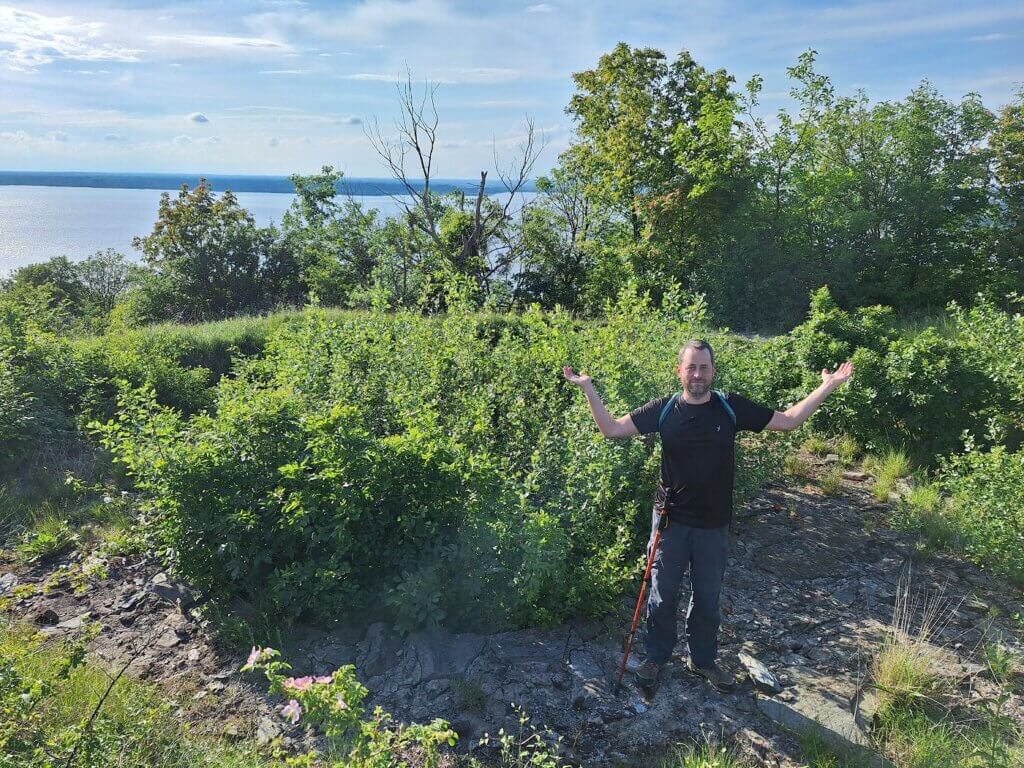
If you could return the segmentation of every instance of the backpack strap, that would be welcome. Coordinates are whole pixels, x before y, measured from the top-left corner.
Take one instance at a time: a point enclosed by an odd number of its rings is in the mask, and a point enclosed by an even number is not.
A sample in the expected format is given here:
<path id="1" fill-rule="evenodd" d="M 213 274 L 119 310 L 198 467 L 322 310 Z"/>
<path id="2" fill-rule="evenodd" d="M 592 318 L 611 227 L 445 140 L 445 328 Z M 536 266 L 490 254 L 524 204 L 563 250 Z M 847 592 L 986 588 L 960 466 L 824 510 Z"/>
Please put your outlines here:
<path id="1" fill-rule="evenodd" d="M 665 405 L 660 413 L 658 427 L 659 425 L 659 432 L 662 427 L 664 422 L 674 406 L 679 396 L 679 392 L 675 392 Z"/>
<path id="2" fill-rule="evenodd" d="M 724 392 L 717 390 L 712 391 L 734 425 L 736 424 L 736 413 L 728 402 Z M 679 397 L 679 393 L 675 392 L 663 407 L 659 417 L 659 430 L 660 430 Z"/>
<path id="3" fill-rule="evenodd" d="M 727 400 L 725 393 L 720 390 L 713 390 L 714 393 L 730 418 L 735 427 L 736 421 L 736 416 L 735 412 Z"/>

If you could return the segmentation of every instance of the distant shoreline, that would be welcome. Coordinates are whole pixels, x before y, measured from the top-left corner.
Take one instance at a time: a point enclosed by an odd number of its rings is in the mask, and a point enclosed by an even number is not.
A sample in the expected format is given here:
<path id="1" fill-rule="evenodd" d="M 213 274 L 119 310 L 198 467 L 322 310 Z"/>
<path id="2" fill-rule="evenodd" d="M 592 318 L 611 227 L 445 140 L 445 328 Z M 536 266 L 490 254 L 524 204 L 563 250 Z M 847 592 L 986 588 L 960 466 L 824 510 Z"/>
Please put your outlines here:
<path id="1" fill-rule="evenodd" d="M 200 178 L 205 178 L 216 193 L 230 190 L 234 192 L 257 192 L 281 194 L 295 194 L 294 186 L 287 176 L 168 173 L 133 173 L 66 171 L 0 171 L 0 186 L 33 186 L 117 189 L 143 189 L 167 191 L 178 191 L 184 183 L 191 188 L 197 185 Z M 343 179 L 337 186 L 339 193 L 360 197 L 403 195 L 408 193 L 401 184 L 393 179 L 352 177 Z M 460 179 L 435 179 L 430 186 L 440 194 L 458 190 L 475 193 L 479 182 Z M 499 186 L 488 184 L 487 193 L 499 194 L 505 191 Z M 524 186 L 523 192 L 535 192 L 535 184 L 531 181 Z"/>

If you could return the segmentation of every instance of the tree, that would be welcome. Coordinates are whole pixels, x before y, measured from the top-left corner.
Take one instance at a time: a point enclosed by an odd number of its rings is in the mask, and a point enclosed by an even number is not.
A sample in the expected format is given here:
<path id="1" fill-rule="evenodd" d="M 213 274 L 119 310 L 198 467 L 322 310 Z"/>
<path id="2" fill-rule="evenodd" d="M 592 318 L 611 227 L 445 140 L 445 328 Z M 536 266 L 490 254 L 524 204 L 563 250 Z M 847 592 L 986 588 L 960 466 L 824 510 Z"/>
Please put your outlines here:
<path id="1" fill-rule="evenodd" d="M 527 118 L 524 135 L 508 168 L 501 167 L 496 148 L 492 147 L 495 165 L 505 200 L 500 202 L 487 195 L 487 170 L 482 172 L 471 204 L 464 193 L 456 192 L 443 202 L 432 187 L 435 177 L 434 158 L 439 120 L 435 102 L 436 84 L 426 83 L 421 97 L 417 95 L 409 74 L 398 86 L 400 116 L 394 123 L 395 137 L 387 135 L 376 120 L 366 131 L 366 136 L 393 178 L 401 184 L 405 194 L 391 196 L 410 223 L 429 239 L 436 251 L 437 259 L 425 259 L 424 266 L 429 269 L 428 282 L 437 283 L 438 276 L 448 273 L 470 277 L 477 284 L 473 291 L 480 303 L 494 290 L 496 281 L 504 281 L 515 258 L 517 243 L 510 239 L 514 208 L 546 143 L 543 136 L 538 137 L 533 121 Z M 432 304 L 444 308 L 443 289 Z M 465 291 L 460 280 L 458 291 Z"/>
<path id="2" fill-rule="evenodd" d="M 1000 110 L 992 131 L 990 142 L 994 160 L 994 177 L 998 198 L 998 214 L 999 230 L 995 242 L 993 258 L 988 265 L 992 273 L 988 288 L 1000 302 L 1009 291 L 1024 292 L 1024 87 L 1015 94 L 1014 99 Z"/>
<path id="3" fill-rule="evenodd" d="M 283 216 L 280 235 L 271 251 L 264 270 L 267 295 L 274 302 L 294 305 L 302 303 L 311 291 L 321 303 L 331 305 L 345 305 L 353 291 L 365 289 L 370 283 L 375 262 L 369 245 L 376 225 L 376 211 L 364 211 L 357 201 L 349 197 L 339 202 L 337 187 L 344 175 L 330 166 L 323 166 L 319 174 L 306 175 L 295 174 L 289 177 L 295 186 L 296 197 L 290 208 Z"/>
<path id="4" fill-rule="evenodd" d="M 153 290 L 159 293 L 166 312 L 179 320 L 194 321 L 220 318 L 257 307 L 260 300 L 260 268 L 272 242 L 273 232 L 257 227 L 251 215 L 239 205 L 233 193 L 227 190 L 218 197 L 203 178 L 199 183 L 193 190 L 185 183 L 174 200 L 166 192 L 161 195 L 158 217 L 151 235 L 133 238 L 133 246 L 142 252 L 152 280 L 144 283 L 143 290 Z"/>
<path id="5" fill-rule="evenodd" d="M 98 251 L 75 265 L 80 279 L 87 291 L 92 304 L 105 313 L 110 312 L 129 286 L 130 278 L 130 266 L 124 255 L 108 247 L 105 251 Z"/>

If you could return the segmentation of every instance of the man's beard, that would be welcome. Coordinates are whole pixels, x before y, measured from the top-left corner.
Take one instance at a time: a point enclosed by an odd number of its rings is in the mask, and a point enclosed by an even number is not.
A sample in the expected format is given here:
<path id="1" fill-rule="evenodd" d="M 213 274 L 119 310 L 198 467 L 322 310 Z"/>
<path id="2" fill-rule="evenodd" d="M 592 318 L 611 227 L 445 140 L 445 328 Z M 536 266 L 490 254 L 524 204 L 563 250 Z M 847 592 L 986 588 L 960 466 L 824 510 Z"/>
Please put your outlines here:
<path id="1" fill-rule="evenodd" d="M 698 395 L 704 394 L 710 389 L 710 382 L 690 382 L 685 385 L 687 389 L 691 394 Z"/>

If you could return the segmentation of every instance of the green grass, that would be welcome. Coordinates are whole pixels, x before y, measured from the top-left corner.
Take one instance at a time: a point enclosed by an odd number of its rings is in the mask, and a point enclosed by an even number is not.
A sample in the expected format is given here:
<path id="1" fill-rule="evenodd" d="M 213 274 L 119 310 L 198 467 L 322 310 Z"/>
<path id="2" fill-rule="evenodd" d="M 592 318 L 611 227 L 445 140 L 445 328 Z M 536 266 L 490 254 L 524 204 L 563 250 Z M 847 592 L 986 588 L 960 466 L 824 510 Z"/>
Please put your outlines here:
<path id="1" fill-rule="evenodd" d="M 823 472 L 818 482 L 822 490 L 826 495 L 833 496 L 838 494 L 842 491 L 843 485 L 843 479 L 841 466 L 833 465 Z"/>
<path id="2" fill-rule="evenodd" d="M 669 754 L 662 756 L 657 764 L 657 768 L 742 768 L 748 764 L 739 757 L 734 749 L 728 747 L 715 745 L 709 742 L 705 742 L 694 746 L 679 746 L 673 749 Z"/>
<path id="3" fill-rule="evenodd" d="M 907 453 L 901 449 L 890 449 L 879 456 L 872 455 L 866 458 L 864 464 L 865 471 L 874 475 L 876 479 L 873 490 L 874 497 L 879 501 L 887 501 L 896 480 L 906 477 L 911 473 L 911 463 Z"/>
<path id="4" fill-rule="evenodd" d="M 826 743 L 816 731 L 806 731 L 797 734 L 803 759 L 806 763 L 807 768 L 867 768 L 870 764 L 861 756 L 853 752 L 840 750 Z"/>
<path id="5" fill-rule="evenodd" d="M 846 434 L 842 434 L 835 439 L 833 445 L 834 450 L 839 456 L 841 461 L 845 464 L 849 464 L 856 460 L 862 450 L 856 439 Z"/>
<path id="6" fill-rule="evenodd" d="M 916 511 L 926 514 L 934 514 L 938 509 L 940 501 L 940 492 L 939 485 L 935 483 L 924 483 L 914 485 L 907 497 L 907 503 Z"/>
<path id="7" fill-rule="evenodd" d="M 820 435 L 815 434 L 811 434 L 801 443 L 801 448 L 805 451 L 814 455 L 823 456 L 830 452 L 830 447 L 828 441 Z"/>
<path id="8" fill-rule="evenodd" d="M 799 479 L 803 479 L 808 477 L 810 473 L 810 465 L 803 457 L 795 453 L 788 453 L 784 460 L 783 471 L 785 475 Z"/>
<path id="9" fill-rule="evenodd" d="M 46 512 L 34 521 L 29 529 L 22 535 L 21 540 L 13 549 L 18 560 L 24 563 L 33 563 L 43 561 L 68 551 L 78 543 L 78 536 L 72 532 L 67 520 L 52 512 Z"/>
<path id="10" fill-rule="evenodd" d="M 0 765 L 16 765 L 27 768 L 64 764 L 95 706 L 109 685 L 110 679 L 100 668 L 82 661 L 81 653 L 73 646 L 45 643 L 31 628 L 16 624 L 0 625 L 0 668 L 3 672 L 0 688 Z M 131 766 L 135 768 L 267 768 L 279 764 L 260 755 L 251 743 L 231 744 L 194 734 L 173 715 L 174 703 L 156 687 L 125 676 L 117 681 L 92 724 L 90 737 L 82 742 L 73 764 L 78 768 L 107 768 L 111 766 Z M 44 756 L 47 750 L 60 758 L 52 762 Z"/>
<path id="11" fill-rule="evenodd" d="M 1007 686 L 1021 671 L 1021 661 L 1017 654 L 1002 645 L 994 643 L 985 646 L 983 653 L 986 665 L 993 680 L 1000 686 Z"/>

